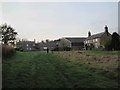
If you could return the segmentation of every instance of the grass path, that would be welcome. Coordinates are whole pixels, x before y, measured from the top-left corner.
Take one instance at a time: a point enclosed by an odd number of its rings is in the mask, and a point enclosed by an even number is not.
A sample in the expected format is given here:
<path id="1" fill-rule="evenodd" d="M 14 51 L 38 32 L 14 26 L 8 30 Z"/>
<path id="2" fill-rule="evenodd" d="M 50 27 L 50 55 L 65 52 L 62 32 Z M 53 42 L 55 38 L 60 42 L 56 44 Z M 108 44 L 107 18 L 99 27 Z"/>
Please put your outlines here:
<path id="1" fill-rule="evenodd" d="M 110 79 L 99 73 L 99 71 L 94 72 L 94 71 L 89 69 L 87 66 L 79 64 L 76 63 L 68 60 L 65 60 L 52 54 L 41 53 L 37 52 L 17 52 L 17 54 L 13 57 L 4 62 L 3 67 L 3 88 L 64 88 L 62 87 L 69 88 L 109 88 L 113 88 L 113 87 L 117 88 L 117 81 L 113 80 Z"/>

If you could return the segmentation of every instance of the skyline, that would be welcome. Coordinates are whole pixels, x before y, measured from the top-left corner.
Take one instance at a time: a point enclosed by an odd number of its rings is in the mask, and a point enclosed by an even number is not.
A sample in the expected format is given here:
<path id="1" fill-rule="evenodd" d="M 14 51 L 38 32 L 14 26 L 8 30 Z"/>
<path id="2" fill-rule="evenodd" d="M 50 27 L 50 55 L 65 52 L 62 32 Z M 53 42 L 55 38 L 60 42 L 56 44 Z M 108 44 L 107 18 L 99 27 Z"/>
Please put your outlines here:
<path id="1" fill-rule="evenodd" d="M 12 26 L 18 33 L 18 37 L 23 38 L 25 38 L 29 40 L 33 40 L 35 39 L 38 41 L 44 40 L 48 39 L 53 40 L 63 37 L 87 37 L 88 30 L 89 32 L 90 30 L 92 34 L 94 34 L 105 31 L 104 30 L 104 26 L 106 25 L 109 27 L 109 31 L 112 35 L 113 32 L 118 32 L 118 3 L 116 2 L 77 2 L 37 2 L 39 3 L 33 2 L 18 2 L 20 3 L 14 2 L 9 2 L 11 3 L 5 2 L 7 3 L 2 3 L 2 23 L 7 23 L 7 24 Z"/>

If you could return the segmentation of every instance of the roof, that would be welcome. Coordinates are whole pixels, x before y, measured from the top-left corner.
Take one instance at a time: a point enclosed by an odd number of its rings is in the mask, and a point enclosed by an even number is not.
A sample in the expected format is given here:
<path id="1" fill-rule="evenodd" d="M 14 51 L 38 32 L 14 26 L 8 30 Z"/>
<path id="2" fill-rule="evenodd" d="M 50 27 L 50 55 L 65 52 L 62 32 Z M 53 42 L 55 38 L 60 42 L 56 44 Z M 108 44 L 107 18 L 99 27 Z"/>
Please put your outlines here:
<path id="1" fill-rule="evenodd" d="M 34 44 L 36 42 L 32 41 L 21 41 L 17 42 L 17 44 Z"/>
<path id="2" fill-rule="evenodd" d="M 55 46 L 56 44 L 57 43 L 53 41 L 49 41 L 49 42 L 42 43 L 42 42 L 35 44 L 42 47 L 45 46 Z"/>
<path id="3" fill-rule="evenodd" d="M 96 38 L 98 38 L 102 37 L 102 35 L 106 32 L 101 32 L 103 33 L 100 33 L 92 35 L 86 39 L 88 40 Z"/>
<path id="4" fill-rule="evenodd" d="M 72 42 L 73 43 L 74 43 L 85 42 L 83 41 L 87 38 L 83 37 L 82 38 L 80 37 L 76 37 L 78 38 L 74 37 L 76 38 L 72 37 L 66 37 L 68 38 L 64 38 Z"/>

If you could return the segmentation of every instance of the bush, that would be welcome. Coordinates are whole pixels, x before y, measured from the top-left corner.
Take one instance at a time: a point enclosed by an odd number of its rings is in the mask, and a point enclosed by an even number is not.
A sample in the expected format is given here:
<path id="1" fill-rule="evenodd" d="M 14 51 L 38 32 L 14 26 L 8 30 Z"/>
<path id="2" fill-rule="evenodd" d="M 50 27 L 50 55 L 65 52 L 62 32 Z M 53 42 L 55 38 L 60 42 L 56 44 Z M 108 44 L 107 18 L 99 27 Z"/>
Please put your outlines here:
<path id="1" fill-rule="evenodd" d="M 70 51 L 72 49 L 69 47 L 56 47 L 51 51 Z"/>
<path id="2" fill-rule="evenodd" d="M 66 51 L 70 51 L 72 49 L 69 47 L 64 47 L 63 50 Z"/>
<path id="3" fill-rule="evenodd" d="M 13 56 L 15 53 L 16 52 L 14 48 L 7 45 L 2 45 L 2 58 L 7 58 Z"/>
<path id="4" fill-rule="evenodd" d="M 52 49 L 52 51 L 59 51 L 59 48 L 58 47 L 54 47 L 56 48 Z"/>
<path id="5" fill-rule="evenodd" d="M 23 48 L 22 47 L 18 47 L 14 49 L 17 51 L 23 51 Z"/>

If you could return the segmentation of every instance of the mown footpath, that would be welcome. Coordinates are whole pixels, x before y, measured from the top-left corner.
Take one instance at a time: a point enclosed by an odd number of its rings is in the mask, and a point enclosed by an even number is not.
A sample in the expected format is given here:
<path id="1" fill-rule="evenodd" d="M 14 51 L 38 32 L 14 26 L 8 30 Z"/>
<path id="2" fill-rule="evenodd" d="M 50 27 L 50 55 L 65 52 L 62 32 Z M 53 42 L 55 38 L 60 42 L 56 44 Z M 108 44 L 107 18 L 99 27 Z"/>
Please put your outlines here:
<path id="1" fill-rule="evenodd" d="M 2 75 L 3 88 L 116 88 L 118 87 L 118 83 L 116 80 L 108 78 L 101 73 L 100 72 L 102 71 L 96 70 L 95 70 L 96 72 L 93 70 L 89 69 L 90 68 L 86 65 L 76 63 L 69 60 L 66 60 L 62 58 L 51 53 L 34 52 L 16 52 L 16 55 L 10 58 L 6 59 L 7 60 L 3 63 L 2 68 L 3 70 Z"/>

